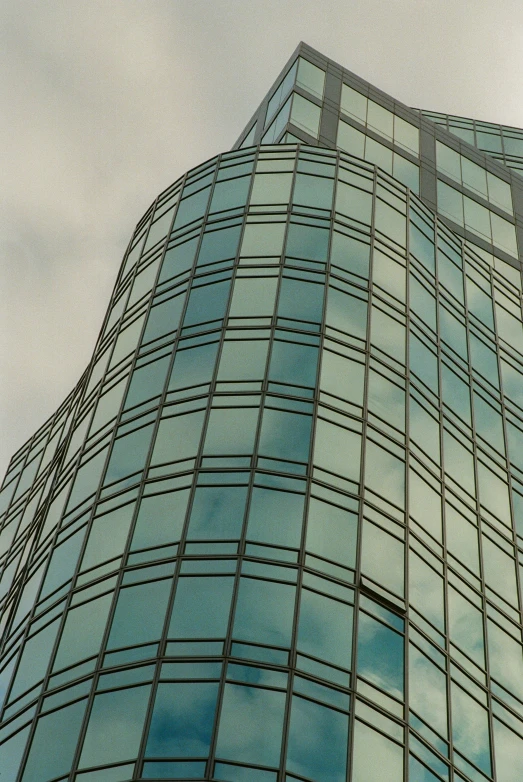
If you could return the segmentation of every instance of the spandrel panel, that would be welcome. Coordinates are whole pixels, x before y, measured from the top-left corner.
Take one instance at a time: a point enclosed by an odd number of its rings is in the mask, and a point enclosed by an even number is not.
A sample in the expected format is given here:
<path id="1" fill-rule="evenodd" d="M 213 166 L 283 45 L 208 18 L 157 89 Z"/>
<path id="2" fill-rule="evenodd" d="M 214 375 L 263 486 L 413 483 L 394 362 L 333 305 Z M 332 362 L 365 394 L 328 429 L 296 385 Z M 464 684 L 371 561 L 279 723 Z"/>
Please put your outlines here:
<path id="1" fill-rule="evenodd" d="M 273 490 L 255 486 L 252 491 L 246 536 L 248 540 L 279 546 L 288 546 L 297 548 L 300 544 L 303 519 L 304 496 L 289 492 Z"/>
<path id="2" fill-rule="evenodd" d="M 179 579 L 176 589 L 175 598 L 168 631 L 168 638 L 224 638 L 227 628 L 234 579 L 230 577 L 219 576 L 197 577 L 184 576 Z"/>
<path id="3" fill-rule="evenodd" d="M 99 694 L 95 697 L 89 720 L 79 763 L 81 769 L 97 764 L 111 763 L 133 759 L 137 757 L 150 690 L 150 685 Z"/>
<path id="4" fill-rule="evenodd" d="M 40 782 L 44 779 L 51 779 L 60 775 L 68 773 L 75 753 L 79 733 L 86 706 L 85 699 L 39 718 L 22 778 L 23 782 Z M 14 775 L 6 779 L 16 779 Z"/>
<path id="5" fill-rule="evenodd" d="M 301 595 L 297 647 L 299 651 L 345 669 L 351 669 L 352 643 L 352 632 L 353 610 L 352 606 L 342 602 L 303 588 Z"/>
<path id="6" fill-rule="evenodd" d="M 307 699 L 294 695 L 292 701 L 286 764 L 287 770 L 305 777 L 316 782 L 345 782 L 348 744 L 348 715 L 333 710 Z"/>
<path id="7" fill-rule="evenodd" d="M 206 757 L 209 751 L 214 723 L 218 690 L 218 684 L 213 682 L 190 682 L 164 683 L 160 682 L 156 693 L 153 712 L 146 745 L 145 756 L 163 758 Z"/>
<path id="8" fill-rule="evenodd" d="M 233 631 L 233 637 L 238 640 L 275 646 L 286 647 L 290 645 L 293 626 L 295 595 L 295 586 L 287 584 L 242 577 L 240 583 L 236 607 Z"/>
<path id="9" fill-rule="evenodd" d="M 236 761 L 252 764 L 258 764 L 270 767 L 278 767 L 279 763 L 282 739 L 285 699 L 285 693 L 277 691 L 226 683 L 220 717 L 216 750 L 216 757 L 220 759 Z"/>
<path id="10" fill-rule="evenodd" d="M 193 500 L 187 535 L 187 540 L 237 539 L 240 537 L 244 518 L 247 493 L 247 487 L 236 486 L 232 487 L 197 487 Z"/>

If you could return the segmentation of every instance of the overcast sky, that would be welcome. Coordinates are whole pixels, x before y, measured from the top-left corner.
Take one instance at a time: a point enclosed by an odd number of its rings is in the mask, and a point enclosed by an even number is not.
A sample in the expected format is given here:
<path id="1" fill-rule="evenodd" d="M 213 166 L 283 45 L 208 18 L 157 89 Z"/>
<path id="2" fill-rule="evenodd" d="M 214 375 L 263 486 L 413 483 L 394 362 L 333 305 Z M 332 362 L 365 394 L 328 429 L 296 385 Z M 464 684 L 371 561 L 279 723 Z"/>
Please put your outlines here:
<path id="1" fill-rule="evenodd" d="M 125 247 L 136 223 L 155 196 L 190 167 L 231 146 L 300 39 L 409 105 L 523 126 L 523 4 L 516 0 L 216 0 L 2 0 L 0 11 L 0 157 L 2 192 L 0 203 L 0 476 L 12 454 L 52 413 L 75 384 L 90 358 Z"/>

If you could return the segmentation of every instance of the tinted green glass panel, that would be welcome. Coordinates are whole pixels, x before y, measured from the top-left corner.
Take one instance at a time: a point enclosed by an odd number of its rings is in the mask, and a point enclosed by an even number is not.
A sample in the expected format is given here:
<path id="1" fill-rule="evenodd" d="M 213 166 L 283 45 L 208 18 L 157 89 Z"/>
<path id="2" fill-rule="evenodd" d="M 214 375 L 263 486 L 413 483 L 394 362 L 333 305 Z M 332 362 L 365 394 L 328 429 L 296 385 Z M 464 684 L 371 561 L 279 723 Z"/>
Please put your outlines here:
<path id="1" fill-rule="evenodd" d="M 208 754 L 214 721 L 218 684 L 206 682 L 177 683 L 159 683 L 154 704 L 154 708 L 145 751 L 146 757 L 204 757 Z"/>

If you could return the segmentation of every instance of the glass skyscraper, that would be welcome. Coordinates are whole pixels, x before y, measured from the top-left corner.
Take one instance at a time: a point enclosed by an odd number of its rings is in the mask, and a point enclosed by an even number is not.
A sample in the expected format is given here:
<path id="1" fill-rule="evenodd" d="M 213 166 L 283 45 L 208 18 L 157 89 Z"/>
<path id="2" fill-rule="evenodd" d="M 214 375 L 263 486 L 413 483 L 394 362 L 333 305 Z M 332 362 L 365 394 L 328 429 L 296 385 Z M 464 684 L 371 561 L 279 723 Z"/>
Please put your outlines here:
<path id="1" fill-rule="evenodd" d="M 301 43 L 234 147 L 184 175 L 156 199 L 133 233 L 89 368 L 54 416 L 13 457 L 0 494 L 0 782 L 125 782 L 129 780 L 218 780 L 236 782 L 520 782 L 523 778 L 523 344 L 521 266 L 523 255 L 523 130 L 410 109 Z"/>

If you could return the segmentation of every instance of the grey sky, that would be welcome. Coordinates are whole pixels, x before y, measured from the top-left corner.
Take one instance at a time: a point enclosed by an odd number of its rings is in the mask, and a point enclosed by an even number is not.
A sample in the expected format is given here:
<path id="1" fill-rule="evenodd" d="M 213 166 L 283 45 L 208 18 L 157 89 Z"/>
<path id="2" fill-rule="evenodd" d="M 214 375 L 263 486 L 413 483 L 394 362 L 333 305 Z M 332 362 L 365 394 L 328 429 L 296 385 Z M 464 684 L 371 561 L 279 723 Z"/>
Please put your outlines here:
<path id="1" fill-rule="evenodd" d="M 41 425 L 73 387 L 90 357 L 123 253 L 134 225 L 155 196 L 187 169 L 230 147 L 300 39 L 410 105 L 522 126 L 523 5 L 517 0 L 300 0 L 5 0 L 0 10 L 0 163 L 3 179 L 0 207 L 0 476 L 13 452 Z"/>

